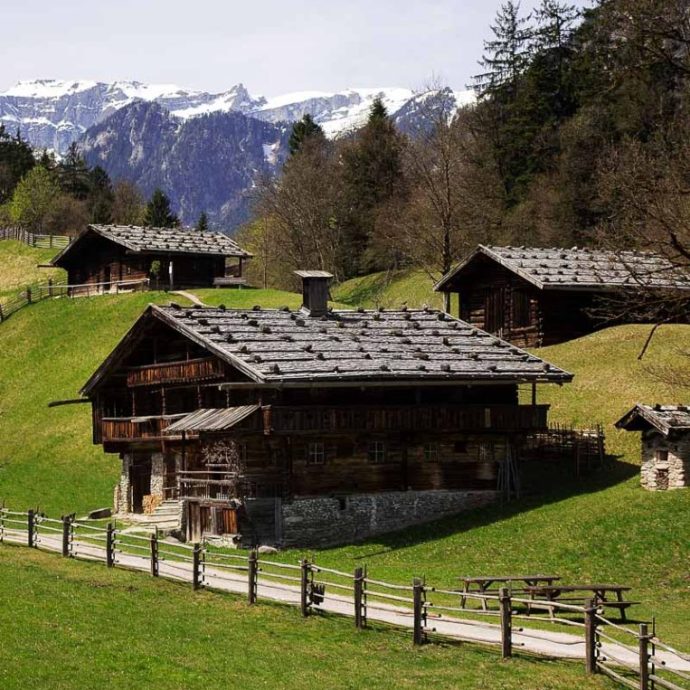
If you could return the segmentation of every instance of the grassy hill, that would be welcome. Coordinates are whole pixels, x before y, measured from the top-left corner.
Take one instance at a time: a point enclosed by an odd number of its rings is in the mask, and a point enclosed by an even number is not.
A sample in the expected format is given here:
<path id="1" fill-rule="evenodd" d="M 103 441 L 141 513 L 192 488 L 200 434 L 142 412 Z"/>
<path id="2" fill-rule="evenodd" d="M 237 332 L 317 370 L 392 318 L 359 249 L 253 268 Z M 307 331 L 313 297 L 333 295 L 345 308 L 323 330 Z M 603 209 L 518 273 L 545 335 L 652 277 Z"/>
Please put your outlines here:
<path id="1" fill-rule="evenodd" d="M 374 308 L 380 306 L 392 308 L 396 308 L 405 303 L 412 308 L 421 307 L 425 305 L 436 308 L 442 308 L 442 294 L 432 291 L 434 282 L 425 271 L 417 270 L 380 272 L 348 280 L 334 287 L 332 291 L 333 297 L 341 302 L 355 306 Z"/>
<path id="2" fill-rule="evenodd" d="M 649 362 L 682 363 L 679 348 L 689 340 L 690 326 L 662 327 L 642 364 L 636 358 L 649 329 L 626 325 L 541 351 L 541 355 L 576 374 L 574 384 L 540 391 L 540 401 L 553 403 L 553 420 L 583 423 L 601 421 L 606 425 L 608 450 L 619 457 L 612 466 L 589 478 L 576 482 L 567 467 L 545 466 L 541 472 L 550 489 L 544 494 L 528 494 L 520 501 L 474 512 L 357 545 L 316 552 L 317 562 L 349 570 L 366 562 L 374 575 L 406 583 L 412 575 L 425 574 L 431 582 L 455 586 L 459 575 L 540 570 L 556 571 L 570 581 L 610 580 L 634 586 L 633 597 L 646 603 L 633 613 L 641 617 L 658 616 L 661 637 L 689 649 L 690 583 L 687 566 L 690 529 L 688 492 L 650 493 L 640 489 L 637 473 L 638 441 L 635 435 L 613 431 L 610 424 L 635 401 L 679 401 L 686 393 L 658 382 L 648 371 Z M 47 409 L 49 400 L 71 398 L 148 302 L 171 299 L 161 292 L 81 299 L 47 301 L 22 310 L 0 326 L 0 440 L 0 497 L 19 509 L 37 505 L 52 514 L 109 505 L 119 461 L 90 444 L 90 415 L 86 404 Z M 160 590 L 136 575 L 83 574 L 82 566 L 56 565 L 57 561 L 7 559 L 3 549 L 1 562 L 8 583 L 18 574 L 27 587 L 16 590 L 25 610 L 24 627 L 29 619 L 29 592 L 35 591 L 56 602 L 39 600 L 48 620 L 57 620 L 70 600 L 63 584 L 75 580 L 95 583 L 93 592 L 83 583 L 76 588 L 83 602 L 71 617 L 75 636 L 88 636 L 84 628 L 91 606 L 111 617 L 114 629 L 125 629 L 135 642 L 127 657 L 136 666 L 158 633 L 187 660 L 174 687 L 190 687 L 224 664 L 235 674 L 235 662 L 200 656 L 203 647 L 169 621 L 164 611 L 181 611 L 180 621 L 199 610 L 207 621 L 218 615 L 226 623 L 239 604 L 204 597 L 189 603 L 186 590 L 177 599 L 164 584 Z M 275 646 L 307 655 L 306 686 L 316 686 L 344 672 L 337 649 L 377 651 L 376 658 L 367 658 L 353 684 L 343 675 L 342 687 L 358 687 L 365 680 L 385 688 L 392 668 L 397 667 L 395 685 L 438 678 L 441 687 L 474 687 L 495 672 L 495 687 L 520 687 L 520 669 L 504 674 L 490 653 L 483 668 L 475 652 L 440 649 L 405 659 L 407 640 L 398 649 L 395 635 L 350 640 L 349 624 L 333 621 L 312 631 L 313 644 L 289 632 L 292 613 L 270 613 L 254 647 L 257 656 L 272 660 Z M 233 306 L 297 306 L 300 297 L 275 291 L 199 291 L 205 301 Z M 557 688 L 575 685 L 568 670 L 540 662 L 529 669 L 534 687 Z M 233 626 L 224 625 L 215 649 L 249 637 L 245 616 L 233 616 Z M 161 604 L 161 620 L 138 622 L 131 615 L 138 597 Z M 268 664 L 244 674 L 271 687 Z M 94 640 L 90 645 L 111 664 L 114 652 Z M 162 661 L 151 665 L 153 684 L 162 683 Z M 58 663 L 87 668 L 70 655 Z M 293 561 L 299 554 L 287 551 L 280 557 Z M 288 667 L 286 678 L 298 673 L 297 667 Z M 123 687 L 134 677 L 121 676 Z M 586 687 L 576 668 L 577 683 Z M 124 578 L 107 585 L 108 578 Z M 476 666 L 485 670 L 473 677 Z"/>
<path id="3" fill-rule="evenodd" d="M 36 249 L 14 240 L 0 241 L 0 296 L 18 289 L 22 286 L 38 282 L 45 282 L 50 278 L 56 281 L 62 281 L 65 277 L 65 272 L 61 269 L 44 269 L 38 268 L 38 264 L 48 263 L 56 253 L 56 249 Z"/>

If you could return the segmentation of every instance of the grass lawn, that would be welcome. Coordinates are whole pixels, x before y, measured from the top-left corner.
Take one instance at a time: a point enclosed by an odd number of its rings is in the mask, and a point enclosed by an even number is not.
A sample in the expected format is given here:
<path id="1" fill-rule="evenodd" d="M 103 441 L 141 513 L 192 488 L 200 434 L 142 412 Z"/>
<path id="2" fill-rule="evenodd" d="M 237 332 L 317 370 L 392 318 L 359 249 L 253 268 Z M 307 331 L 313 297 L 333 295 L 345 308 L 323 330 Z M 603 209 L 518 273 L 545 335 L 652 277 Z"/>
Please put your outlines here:
<path id="1" fill-rule="evenodd" d="M 418 270 L 381 272 L 351 279 L 334 287 L 332 291 L 333 297 L 340 301 L 351 305 L 372 308 L 381 306 L 385 308 L 399 308 L 404 302 L 411 308 L 420 308 L 425 305 L 435 308 L 442 308 L 443 301 L 442 294 L 433 291 L 434 282 L 425 271 Z M 457 314 L 457 297 L 454 297 L 451 312 Z"/>
<path id="2" fill-rule="evenodd" d="M 50 278 L 56 281 L 63 281 L 67 276 L 62 269 L 48 269 L 38 268 L 37 264 L 48 263 L 59 250 L 53 249 L 39 249 L 27 246 L 23 243 L 13 240 L 2 240 L 0 244 L 0 297 L 7 295 L 26 285 L 39 282 L 46 282 Z"/>
<path id="3" fill-rule="evenodd" d="M 24 548 L 0 546 L 0 590 L 12 594 L 12 604 L 0 607 L 0 687 L 6 690 L 23 690 L 29 687 L 72 690 L 99 688 L 152 688 L 177 689 L 242 687 L 265 688 L 441 688 L 509 690 L 525 689 L 554 690 L 609 688 L 614 687 L 601 677 L 586 677 L 582 664 L 523 658 L 501 662 L 495 650 L 487 651 L 468 645 L 430 645 L 414 650 L 409 635 L 379 627 L 358 633 L 349 619 L 315 616 L 302 620 L 297 608 L 262 603 L 251 608 L 237 597 L 193 591 L 188 587 L 120 570 L 107 570 L 103 565 L 70 561 Z"/>
<path id="4" fill-rule="evenodd" d="M 237 289 L 210 288 L 189 290 L 208 306 L 217 306 L 224 304 L 229 308 L 251 308 L 256 305 L 266 308 L 273 308 L 288 307 L 292 309 L 299 309 L 302 303 L 302 298 L 301 294 L 272 289 L 265 289 L 247 288 Z M 351 305 L 340 302 L 329 303 L 335 308 L 349 309 Z"/>
<path id="5" fill-rule="evenodd" d="M 223 673 L 271 688 L 299 679 L 308 686 L 361 687 L 365 680 L 377 687 L 422 683 L 441 687 L 544 688 L 588 687 L 579 669 L 539 662 L 496 664 L 494 653 L 431 647 L 416 653 L 394 634 L 355 636 L 346 621 L 310 621 L 291 631 L 297 613 L 268 606 L 249 612 L 238 602 L 203 594 L 195 598 L 176 598 L 174 585 L 158 583 L 154 587 L 141 575 L 112 574 L 96 566 L 66 563 L 52 556 L 22 556 L 23 566 L 6 547 L 0 553 L 0 573 L 18 608 L 0 607 L 11 642 L 0 646 L 0 675 L 22 664 L 13 681 L 1 687 L 25 687 L 30 679 L 47 680 L 50 687 L 95 686 L 108 676 L 109 683 L 131 688 L 135 676 L 162 685 L 166 667 L 174 667 L 168 687 L 186 687 L 224 681 Z M 609 424 L 636 401 L 681 401 L 685 392 L 662 385 L 635 359 L 648 330 L 626 325 L 542 351 L 541 355 L 576 374 L 574 384 L 544 389 L 539 399 L 553 404 L 553 420 L 605 423 L 608 450 L 619 457 L 612 467 L 578 483 L 560 466 L 542 468 L 542 483 L 552 485 L 544 494 L 528 494 L 518 502 L 478 511 L 357 545 L 316 552 L 316 562 L 348 570 L 367 562 L 372 576 L 407 583 L 413 575 L 425 575 L 432 584 L 455 585 L 457 576 L 548 569 L 571 581 L 607 580 L 635 587 L 630 597 L 645 603 L 630 612 L 641 619 L 657 614 L 661 638 L 690 650 L 689 492 L 648 493 L 639 488 L 637 435 L 614 432 Z M 0 498 L 19 509 L 38 505 L 51 515 L 109 505 L 120 462 L 90 444 L 90 414 L 86 404 L 47 409 L 48 401 L 72 397 L 149 301 L 167 302 L 170 297 L 161 292 L 46 301 L 18 312 L 0 327 Z M 260 290 L 199 290 L 206 301 L 234 306 L 299 304 L 299 296 Z M 661 328 L 648 353 L 649 362 L 682 362 L 678 352 L 690 336 L 688 325 Z M 17 639 L 40 620 L 40 635 Z M 36 662 L 37 650 L 50 657 L 50 666 Z M 280 557 L 293 561 L 302 553 L 286 552 Z M 57 621 L 66 621 L 56 636 Z"/>

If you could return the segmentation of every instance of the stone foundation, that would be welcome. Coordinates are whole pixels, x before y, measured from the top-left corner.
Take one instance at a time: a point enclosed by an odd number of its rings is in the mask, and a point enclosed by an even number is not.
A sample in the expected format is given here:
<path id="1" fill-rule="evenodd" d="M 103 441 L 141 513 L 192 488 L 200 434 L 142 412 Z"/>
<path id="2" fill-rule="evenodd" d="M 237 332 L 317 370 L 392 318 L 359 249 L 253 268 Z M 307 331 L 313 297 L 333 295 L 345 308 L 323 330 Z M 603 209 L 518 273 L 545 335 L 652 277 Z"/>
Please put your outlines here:
<path id="1" fill-rule="evenodd" d="M 642 437 L 641 486 L 649 490 L 660 490 L 684 488 L 690 486 L 690 438 L 670 439 L 656 432 L 645 432 Z"/>
<path id="2" fill-rule="evenodd" d="M 389 492 L 377 494 L 358 494 L 334 498 L 323 497 L 296 499 L 282 505 L 282 525 L 276 531 L 282 535 L 281 545 L 285 547 L 314 546 L 328 546 L 359 541 L 371 537 L 440 518 L 492 503 L 497 499 L 497 491 L 455 491 L 433 490 L 423 491 Z"/>
<path id="3" fill-rule="evenodd" d="M 114 490 L 114 499 L 113 512 L 116 514 L 122 514 L 131 512 L 131 493 L 130 468 L 133 462 L 132 454 L 126 453 L 122 456 L 121 467 L 121 474 L 120 479 Z"/>

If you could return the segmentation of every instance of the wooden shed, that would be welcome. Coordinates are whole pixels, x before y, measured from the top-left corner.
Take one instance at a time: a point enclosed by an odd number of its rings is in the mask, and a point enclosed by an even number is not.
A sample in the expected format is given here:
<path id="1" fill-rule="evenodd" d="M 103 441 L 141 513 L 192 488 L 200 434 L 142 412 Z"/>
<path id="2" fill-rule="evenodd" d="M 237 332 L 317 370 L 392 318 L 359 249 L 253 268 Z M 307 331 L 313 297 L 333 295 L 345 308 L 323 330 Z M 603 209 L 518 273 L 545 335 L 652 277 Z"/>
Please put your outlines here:
<path id="1" fill-rule="evenodd" d="M 662 490 L 690 487 L 690 405 L 650 405 L 637 404 L 616 423 L 616 428 L 641 432 L 641 485 L 648 490 Z"/>
<path id="2" fill-rule="evenodd" d="M 434 290 L 459 294 L 459 314 L 460 318 L 518 345 L 526 347 L 537 347 L 559 343 L 591 333 L 603 322 L 592 314 L 605 300 L 626 290 L 690 290 L 690 276 L 681 273 L 664 258 L 648 253 L 627 251 L 618 253 L 585 249 L 480 246 L 437 283 Z M 620 317 L 616 323 L 625 322 L 625 317 Z"/>
<path id="3" fill-rule="evenodd" d="M 94 442 L 122 457 L 122 478 L 116 489 L 115 506 L 118 513 L 140 512 L 157 507 L 183 515 L 181 530 L 190 539 L 234 530 L 241 534 L 243 543 L 267 542 L 285 545 L 312 545 L 353 541 L 465 510 L 515 492 L 524 436 L 547 427 L 547 405 L 519 404 L 518 385 L 561 384 L 572 380 L 569 373 L 442 312 L 431 310 L 330 310 L 327 303 L 329 274 L 305 271 L 305 303 L 299 310 L 198 308 L 150 306 L 82 389 L 92 402 Z"/>
<path id="4" fill-rule="evenodd" d="M 252 256 L 238 246 L 233 239 L 220 232 L 203 232 L 187 229 L 108 225 L 89 225 L 77 238 L 58 254 L 50 263 L 67 270 L 69 285 L 92 287 L 97 284 L 105 292 L 139 281 L 150 281 L 151 288 L 209 287 L 215 285 L 243 284 L 243 261 Z"/>

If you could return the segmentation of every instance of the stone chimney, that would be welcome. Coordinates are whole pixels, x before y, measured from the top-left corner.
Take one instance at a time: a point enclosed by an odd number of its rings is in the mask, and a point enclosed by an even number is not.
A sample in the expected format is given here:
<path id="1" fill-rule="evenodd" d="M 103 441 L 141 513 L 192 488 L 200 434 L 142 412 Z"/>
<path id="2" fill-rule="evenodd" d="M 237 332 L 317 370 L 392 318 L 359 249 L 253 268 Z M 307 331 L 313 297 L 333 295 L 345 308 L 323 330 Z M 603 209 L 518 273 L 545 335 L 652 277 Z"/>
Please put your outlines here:
<path id="1" fill-rule="evenodd" d="M 318 271 L 295 271 L 295 274 L 299 276 L 302 280 L 302 289 L 303 297 L 302 310 L 307 313 L 310 317 L 317 317 L 326 314 L 328 310 L 329 289 L 329 285 L 333 275 L 325 271 L 316 270 Z"/>

